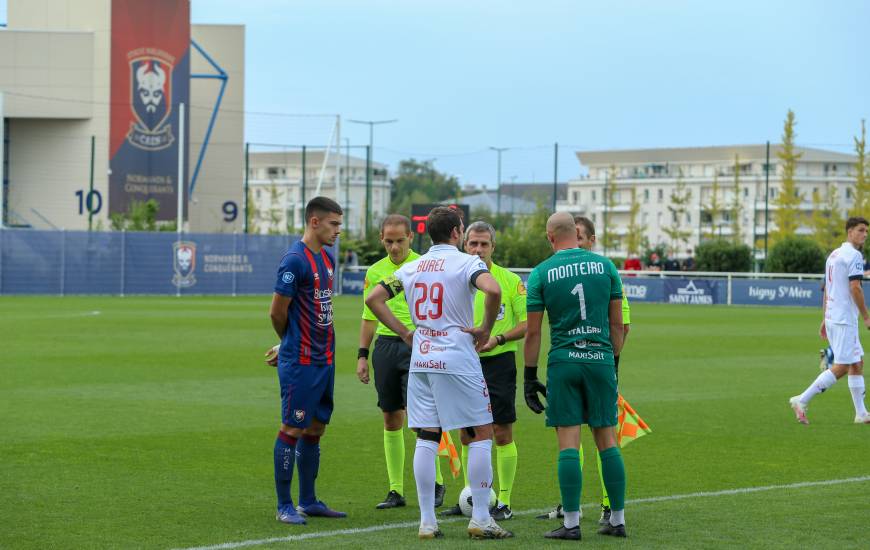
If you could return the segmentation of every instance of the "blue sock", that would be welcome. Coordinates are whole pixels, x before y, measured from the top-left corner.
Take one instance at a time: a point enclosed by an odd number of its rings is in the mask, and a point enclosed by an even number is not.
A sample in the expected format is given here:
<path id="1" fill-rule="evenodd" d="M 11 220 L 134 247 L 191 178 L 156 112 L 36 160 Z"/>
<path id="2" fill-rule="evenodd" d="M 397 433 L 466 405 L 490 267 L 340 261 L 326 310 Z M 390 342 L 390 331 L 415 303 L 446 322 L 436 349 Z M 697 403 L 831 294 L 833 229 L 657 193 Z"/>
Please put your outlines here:
<path id="1" fill-rule="evenodd" d="M 315 481 L 318 475 L 320 459 L 320 451 L 319 436 L 309 436 L 305 435 L 299 442 L 296 448 L 296 458 L 299 477 L 299 504 L 304 507 L 316 502 Z"/>
<path id="2" fill-rule="evenodd" d="M 279 509 L 284 506 L 293 504 L 291 496 L 291 488 L 295 459 L 297 440 L 282 432 L 279 432 L 275 443 L 274 456 L 275 483 L 278 505 Z"/>

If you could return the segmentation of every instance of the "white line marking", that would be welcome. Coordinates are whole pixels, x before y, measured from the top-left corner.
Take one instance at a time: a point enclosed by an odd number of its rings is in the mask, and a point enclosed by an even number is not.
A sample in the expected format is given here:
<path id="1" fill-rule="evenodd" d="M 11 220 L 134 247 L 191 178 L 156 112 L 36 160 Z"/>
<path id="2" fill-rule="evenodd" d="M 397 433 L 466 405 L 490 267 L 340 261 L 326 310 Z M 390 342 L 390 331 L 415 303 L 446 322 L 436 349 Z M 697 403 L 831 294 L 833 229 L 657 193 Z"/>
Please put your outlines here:
<path id="1" fill-rule="evenodd" d="M 226 543 L 206 546 L 190 547 L 183 550 L 229 550 L 239 548 L 256 546 L 281 542 L 288 542 L 342 535 L 351 535 L 397 529 L 419 527 L 419 521 L 403 522 L 377 525 L 361 528 L 353 528 L 306 533 L 286 536 Z M 857 477 L 829 480 L 802 482 L 783 485 L 775 485 L 730 489 L 708 492 L 701 492 L 634 499 L 628 500 L 626 504 L 640 504 L 698 498 L 712 497 L 761 492 L 776 490 L 801 488 L 866 482 L 870 481 L 870 475 Z M 526 515 L 539 514 L 549 511 L 549 509 L 517 511 L 514 515 Z M 439 524 L 467 521 L 467 517 L 439 520 Z M 582 506 L 584 508 L 597 508 L 600 503 L 589 503 Z"/>

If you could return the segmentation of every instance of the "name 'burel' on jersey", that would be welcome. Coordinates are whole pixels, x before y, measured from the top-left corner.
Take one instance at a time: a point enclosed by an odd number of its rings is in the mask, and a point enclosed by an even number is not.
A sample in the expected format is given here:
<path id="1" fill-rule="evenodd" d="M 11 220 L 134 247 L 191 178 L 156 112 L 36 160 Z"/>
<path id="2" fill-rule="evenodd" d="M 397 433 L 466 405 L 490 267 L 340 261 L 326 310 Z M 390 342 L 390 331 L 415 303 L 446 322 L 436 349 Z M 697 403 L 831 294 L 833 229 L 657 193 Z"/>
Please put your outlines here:
<path id="1" fill-rule="evenodd" d="M 396 270 L 392 276 L 383 280 L 380 284 L 384 285 L 392 297 L 404 291 L 412 321 L 417 328 L 414 334 L 410 371 L 462 375 L 481 375 L 481 365 L 471 336 L 460 329 L 474 326 L 474 298 L 477 290 L 473 283 L 480 274 L 488 272 L 485 264 L 479 257 L 462 253 L 455 246 L 440 244 L 432 246 L 426 254 Z"/>
<path id="2" fill-rule="evenodd" d="M 858 309 L 851 295 L 850 280 L 863 280 L 864 263 L 862 254 L 848 242 L 844 242 L 841 247 L 833 251 L 828 257 L 825 270 L 826 306 L 825 319 L 835 324 L 847 324 L 857 326 Z"/>

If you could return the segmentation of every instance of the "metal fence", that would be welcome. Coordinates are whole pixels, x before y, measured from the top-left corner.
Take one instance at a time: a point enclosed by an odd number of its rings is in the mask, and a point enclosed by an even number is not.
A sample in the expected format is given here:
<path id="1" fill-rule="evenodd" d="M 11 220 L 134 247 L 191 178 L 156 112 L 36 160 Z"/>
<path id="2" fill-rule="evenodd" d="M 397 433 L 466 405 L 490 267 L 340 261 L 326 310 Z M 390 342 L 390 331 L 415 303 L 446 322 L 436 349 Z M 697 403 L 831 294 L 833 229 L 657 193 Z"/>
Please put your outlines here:
<path id="1" fill-rule="evenodd" d="M 47 231 L 24 229 L 0 229 L 0 294 L 43 294 L 56 295 L 79 294 L 145 294 L 168 295 L 209 294 L 269 294 L 274 287 L 276 268 L 283 254 L 300 237 L 240 234 L 180 234 L 172 232 L 117 232 Z"/>

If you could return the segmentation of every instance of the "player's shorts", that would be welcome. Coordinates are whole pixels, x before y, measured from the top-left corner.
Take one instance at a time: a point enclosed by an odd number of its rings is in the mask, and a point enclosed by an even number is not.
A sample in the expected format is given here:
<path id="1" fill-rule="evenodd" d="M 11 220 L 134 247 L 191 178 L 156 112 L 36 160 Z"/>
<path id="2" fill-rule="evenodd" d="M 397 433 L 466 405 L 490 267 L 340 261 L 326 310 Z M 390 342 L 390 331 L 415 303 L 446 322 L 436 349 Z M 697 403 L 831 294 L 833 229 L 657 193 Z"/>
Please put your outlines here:
<path id="1" fill-rule="evenodd" d="M 378 399 L 378 407 L 384 412 L 390 412 L 405 409 L 408 379 L 412 350 L 402 339 L 396 336 L 377 336 L 372 355 L 372 364 L 374 371 L 374 378 Z"/>
<path id="2" fill-rule="evenodd" d="M 515 353 L 511 351 L 492 356 L 480 357 L 483 374 L 489 391 L 493 420 L 494 424 L 510 424 L 516 422 L 516 409 L 517 371 L 515 359 Z"/>
<path id="3" fill-rule="evenodd" d="M 335 365 L 301 365 L 279 361 L 278 370 L 282 409 L 282 423 L 288 426 L 298 428 L 305 428 L 309 426 L 314 418 L 324 424 L 329 423 L 334 407 L 333 395 L 334 391 Z"/>
<path id="4" fill-rule="evenodd" d="M 411 372 L 408 381 L 408 427 L 413 428 L 423 428 L 440 427 L 445 431 L 461 428 L 488 425 L 493 422 L 489 394 L 485 380 L 482 376 L 468 375 L 455 375 L 439 373 Z"/>
<path id="5" fill-rule="evenodd" d="M 613 426 L 617 426 L 617 385 L 614 366 L 576 362 L 558 362 L 548 364 L 547 375 L 547 392 L 546 425 L 550 427 L 579 425 L 586 424 L 593 428 Z"/>
<path id="6" fill-rule="evenodd" d="M 826 321 L 825 326 L 828 340 L 833 351 L 835 364 L 851 365 L 861 361 L 864 353 L 859 338 L 859 330 L 857 325 L 836 324 Z"/>

